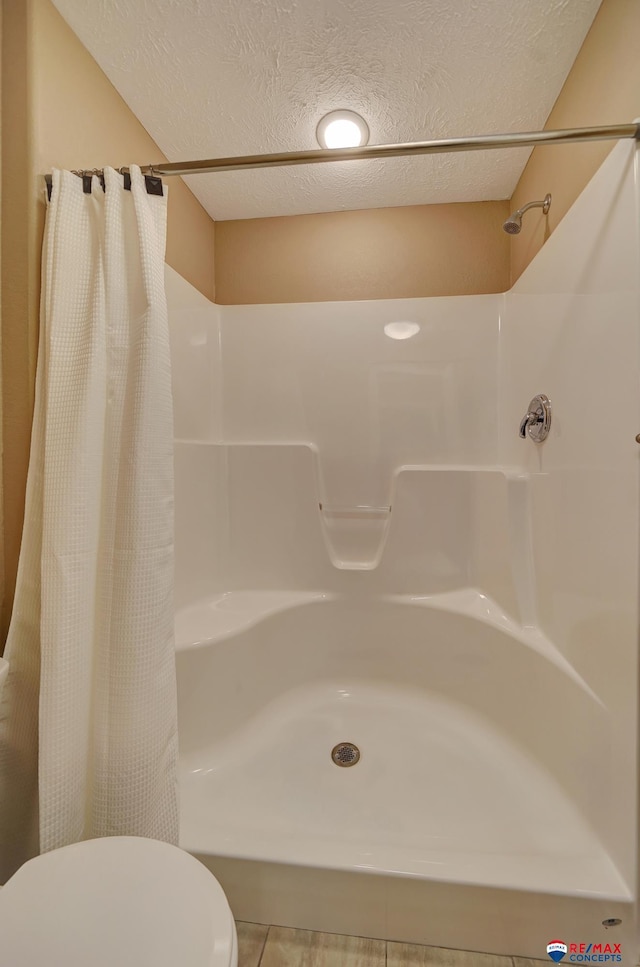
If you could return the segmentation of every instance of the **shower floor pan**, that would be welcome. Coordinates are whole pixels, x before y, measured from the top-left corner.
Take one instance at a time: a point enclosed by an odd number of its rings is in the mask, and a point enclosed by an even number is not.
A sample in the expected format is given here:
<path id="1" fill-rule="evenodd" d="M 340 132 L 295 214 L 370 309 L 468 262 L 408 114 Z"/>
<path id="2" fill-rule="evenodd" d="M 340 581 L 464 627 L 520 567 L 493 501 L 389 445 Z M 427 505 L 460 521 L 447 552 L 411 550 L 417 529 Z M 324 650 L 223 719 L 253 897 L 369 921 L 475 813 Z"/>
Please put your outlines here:
<path id="1" fill-rule="evenodd" d="M 543 957 L 546 934 L 597 937 L 605 917 L 629 918 L 631 895 L 621 875 L 559 779 L 561 760 L 547 766 L 541 758 L 544 724 L 535 721 L 536 688 L 552 691 L 555 678 L 574 715 L 598 717 L 597 702 L 539 642 L 519 643 L 504 631 L 506 618 L 479 592 L 464 592 L 439 599 L 346 599 L 329 595 L 229 594 L 180 615 L 178 665 L 181 742 L 181 843 L 219 876 L 237 918 L 437 945 Z M 357 745 L 361 759 L 349 769 L 337 766 L 331 751 L 341 741 Z M 508 729 L 510 699 L 499 695 L 515 688 L 518 720 Z"/>

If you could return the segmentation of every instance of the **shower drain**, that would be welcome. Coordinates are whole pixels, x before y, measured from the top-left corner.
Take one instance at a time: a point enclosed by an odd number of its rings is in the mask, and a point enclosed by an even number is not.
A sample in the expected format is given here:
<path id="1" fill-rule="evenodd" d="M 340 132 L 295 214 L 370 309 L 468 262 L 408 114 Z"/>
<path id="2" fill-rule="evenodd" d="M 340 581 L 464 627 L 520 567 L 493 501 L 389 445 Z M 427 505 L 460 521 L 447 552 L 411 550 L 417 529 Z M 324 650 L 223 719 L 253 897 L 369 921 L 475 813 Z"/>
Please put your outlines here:
<path id="1" fill-rule="evenodd" d="M 360 758 L 360 751 L 356 745 L 349 742 L 341 742 L 334 747 L 331 752 L 331 757 L 334 763 L 341 767 L 349 767 L 357 764 Z"/>

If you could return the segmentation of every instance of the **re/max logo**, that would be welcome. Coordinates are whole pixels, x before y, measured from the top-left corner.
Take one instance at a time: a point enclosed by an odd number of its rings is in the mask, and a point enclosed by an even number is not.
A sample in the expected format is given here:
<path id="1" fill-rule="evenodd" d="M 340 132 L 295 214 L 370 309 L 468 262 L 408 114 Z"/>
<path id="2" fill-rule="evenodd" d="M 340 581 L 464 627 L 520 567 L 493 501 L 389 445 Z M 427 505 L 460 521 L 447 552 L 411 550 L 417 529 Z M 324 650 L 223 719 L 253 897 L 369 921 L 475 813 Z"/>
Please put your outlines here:
<path id="1" fill-rule="evenodd" d="M 608 944 L 594 943 L 587 944 L 583 943 L 579 944 L 573 943 L 569 943 L 569 953 L 594 953 L 621 954 L 621 944 Z"/>

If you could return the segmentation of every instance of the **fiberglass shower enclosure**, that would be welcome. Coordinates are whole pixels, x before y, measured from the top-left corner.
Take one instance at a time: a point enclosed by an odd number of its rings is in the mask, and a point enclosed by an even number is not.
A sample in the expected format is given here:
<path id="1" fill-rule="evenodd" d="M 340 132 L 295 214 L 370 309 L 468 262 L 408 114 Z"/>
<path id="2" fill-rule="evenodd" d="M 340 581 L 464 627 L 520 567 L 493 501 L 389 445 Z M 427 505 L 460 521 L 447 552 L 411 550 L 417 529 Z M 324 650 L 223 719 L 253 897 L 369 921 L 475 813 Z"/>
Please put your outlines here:
<path id="1" fill-rule="evenodd" d="M 214 307 L 169 270 L 176 410 L 177 627 L 182 771 L 182 844 L 204 860 L 222 881 L 237 918 L 542 958 L 549 938 L 621 944 L 635 965 L 637 829 L 638 478 L 640 411 L 638 188 L 635 145 L 619 143 L 516 286 L 504 295 L 299 305 Z M 550 396 L 553 415 L 550 437 L 539 446 L 517 433 L 530 399 L 539 392 Z M 362 756 L 354 768 L 338 769 L 330 755 L 341 740 L 356 743 Z"/>

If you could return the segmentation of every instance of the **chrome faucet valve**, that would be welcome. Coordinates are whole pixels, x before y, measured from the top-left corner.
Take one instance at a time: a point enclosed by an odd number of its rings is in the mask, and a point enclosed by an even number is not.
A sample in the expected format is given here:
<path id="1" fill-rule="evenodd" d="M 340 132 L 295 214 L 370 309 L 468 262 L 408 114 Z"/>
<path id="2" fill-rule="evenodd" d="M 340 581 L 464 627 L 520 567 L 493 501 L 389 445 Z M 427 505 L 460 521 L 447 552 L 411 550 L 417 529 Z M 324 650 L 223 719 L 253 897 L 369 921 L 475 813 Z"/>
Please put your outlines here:
<path id="1" fill-rule="evenodd" d="M 544 441 L 549 433 L 551 422 L 551 403 L 548 397 L 543 394 L 539 394 L 531 400 L 527 411 L 520 424 L 519 434 L 521 438 L 525 439 L 527 434 L 533 442 L 540 443 Z"/>

